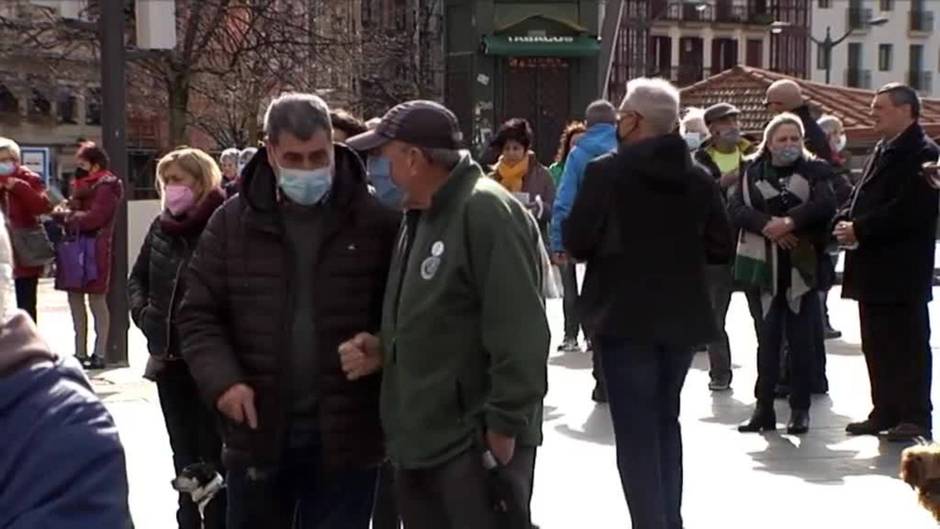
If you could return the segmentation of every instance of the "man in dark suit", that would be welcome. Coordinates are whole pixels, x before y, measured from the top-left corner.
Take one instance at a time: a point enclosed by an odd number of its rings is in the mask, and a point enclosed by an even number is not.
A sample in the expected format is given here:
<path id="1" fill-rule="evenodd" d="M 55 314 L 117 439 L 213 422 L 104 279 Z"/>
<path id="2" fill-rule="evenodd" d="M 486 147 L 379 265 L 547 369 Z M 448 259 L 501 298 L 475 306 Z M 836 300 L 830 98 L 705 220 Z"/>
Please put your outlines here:
<path id="1" fill-rule="evenodd" d="M 587 261 L 587 271 L 579 310 L 602 358 L 616 440 L 618 467 L 634 527 L 663 529 L 681 526 L 682 468 L 681 434 L 679 424 L 680 394 L 696 345 L 710 342 L 718 336 L 706 283 L 706 265 L 728 263 L 733 252 L 732 233 L 717 182 L 691 159 L 685 140 L 671 132 L 678 118 L 679 94 L 675 87 L 663 80 L 639 79 L 630 82 L 619 112 L 619 151 L 602 156 L 588 164 L 581 188 L 563 228 L 564 247 L 577 261 Z"/>
<path id="2" fill-rule="evenodd" d="M 882 136 L 848 205 L 836 225 L 835 234 L 841 245 L 848 248 L 842 296 L 859 301 L 862 343 L 871 382 L 873 409 L 867 420 L 849 424 L 846 430 L 853 435 L 875 435 L 888 429 L 888 440 L 902 441 L 931 434 L 931 404 L 930 397 L 932 358 L 929 343 L 930 329 L 927 304 L 931 300 L 935 237 L 938 213 L 938 195 L 924 177 L 922 164 L 937 161 L 940 148 L 927 137 L 919 124 L 920 100 L 913 88 L 899 84 L 889 84 L 878 91 L 871 108 L 877 130 Z"/>

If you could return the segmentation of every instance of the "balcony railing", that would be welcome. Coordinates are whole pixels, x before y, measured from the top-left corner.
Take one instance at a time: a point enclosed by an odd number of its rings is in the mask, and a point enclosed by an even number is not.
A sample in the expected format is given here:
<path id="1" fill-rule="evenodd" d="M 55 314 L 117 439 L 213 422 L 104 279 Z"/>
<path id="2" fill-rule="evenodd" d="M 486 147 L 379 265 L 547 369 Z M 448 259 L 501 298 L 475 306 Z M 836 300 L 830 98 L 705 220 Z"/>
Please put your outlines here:
<path id="1" fill-rule="evenodd" d="M 872 80 L 871 71 L 853 68 L 848 68 L 845 73 L 846 78 L 845 80 L 846 86 L 856 88 L 870 89 Z"/>
<path id="2" fill-rule="evenodd" d="M 773 22 L 773 16 L 764 8 L 757 6 L 744 5 L 728 2 L 706 3 L 674 2 L 653 11 L 654 15 L 661 12 L 658 18 L 669 21 L 705 23 L 710 22 L 729 24 L 746 24 L 767 25 Z"/>
<path id="3" fill-rule="evenodd" d="M 926 71 L 910 71 L 908 74 L 908 84 L 913 88 L 919 92 L 927 94 L 932 93 L 932 72 Z"/>
<path id="4" fill-rule="evenodd" d="M 872 9 L 860 8 L 849 8 L 847 12 L 847 27 L 851 30 L 864 30 L 868 28 L 868 23 L 872 18 Z"/>
<path id="5" fill-rule="evenodd" d="M 741 24 L 745 23 L 748 18 L 748 11 L 746 6 L 718 2 L 715 6 L 714 15 L 714 20 L 718 23 Z"/>
<path id="6" fill-rule="evenodd" d="M 682 2 L 673 2 L 668 5 L 663 17 L 665 20 L 685 22 L 702 22 L 702 23 L 714 21 L 715 17 L 714 7 L 709 4 L 697 4 Z"/>
<path id="7" fill-rule="evenodd" d="M 910 19 L 909 30 L 913 32 L 932 32 L 934 28 L 934 17 L 932 11 L 926 11 L 919 10 L 915 11 L 910 11 Z"/>

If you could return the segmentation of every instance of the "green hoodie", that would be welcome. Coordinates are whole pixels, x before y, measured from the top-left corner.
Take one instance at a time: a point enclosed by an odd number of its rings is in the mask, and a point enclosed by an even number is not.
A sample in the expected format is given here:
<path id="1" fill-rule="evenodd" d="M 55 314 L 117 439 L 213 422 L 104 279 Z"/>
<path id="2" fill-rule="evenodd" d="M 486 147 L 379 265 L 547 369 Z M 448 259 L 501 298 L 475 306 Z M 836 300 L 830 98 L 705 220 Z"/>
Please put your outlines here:
<path id="1" fill-rule="evenodd" d="M 383 312 L 382 341 L 385 352 L 381 404 L 388 451 L 394 463 L 405 469 L 427 468 L 439 465 L 468 449 L 483 429 L 515 437 L 518 445 L 535 446 L 541 443 L 541 406 L 547 387 L 547 361 L 550 337 L 541 290 L 542 278 L 539 231 L 533 218 L 500 184 L 488 178 L 466 153 L 441 189 L 434 195 L 430 209 L 420 212 L 408 261 L 403 263 L 408 222 L 403 223 L 398 247 L 393 258 Z"/>

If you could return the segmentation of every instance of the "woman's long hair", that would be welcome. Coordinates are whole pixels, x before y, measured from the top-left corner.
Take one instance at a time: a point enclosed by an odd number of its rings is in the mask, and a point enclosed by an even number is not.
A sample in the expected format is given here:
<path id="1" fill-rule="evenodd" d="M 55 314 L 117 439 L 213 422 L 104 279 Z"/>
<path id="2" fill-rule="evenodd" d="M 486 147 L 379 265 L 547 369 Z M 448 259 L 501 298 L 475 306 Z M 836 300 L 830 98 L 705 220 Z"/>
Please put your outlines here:
<path id="1" fill-rule="evenodd" d="M 572 140 L 575 134 L 584 134 L 587 129 L 585 123 L 581 121 L 571 121 L 566 127 L 562 133 L 559 142 L 559 147 L 554 160 L 554 161 L 563 165 L 572 148 Z"/>
<path id="2" fill-rule="evenodd" d="M 798 116 L 792 113 L 781 113 L 773 118 L 765 128 L 762 141 L 753 155 L 745 159 L 749 162 L 760 159 L 766 155 L 770 156 L 769 146 L 773 136 L 780 127 L 784 125 L 793 125 L 798 128 L 803 145 L 803 154 L 802 158 L 805 160 L 813 160 L 817 157 L 807 149 L 805 145 L 805 129 L 801 120 Z"/>

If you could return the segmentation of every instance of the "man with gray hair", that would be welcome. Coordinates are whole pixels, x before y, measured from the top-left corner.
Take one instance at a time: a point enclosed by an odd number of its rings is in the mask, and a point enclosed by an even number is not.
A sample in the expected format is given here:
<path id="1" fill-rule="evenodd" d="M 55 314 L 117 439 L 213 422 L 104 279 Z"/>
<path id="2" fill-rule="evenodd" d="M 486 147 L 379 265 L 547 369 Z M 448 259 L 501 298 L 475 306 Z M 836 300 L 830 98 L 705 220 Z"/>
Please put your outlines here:
<path id="1" fill-rule="evenodd" d="M 587 263 L 582 302 L 585 323 L 593 329 L 596 348 L 602 357 L 616 441 L 618 466 L 634 527 L 646 529 L 681 529 L 682 445 L 679 423 L 680 393 L 696 347 L 718 336 L 706 283 L 706 265 L 728 263 L 733 253 L 731 229 L 717 182 L 692 160 L 685 140 L 673 133 L 679 110 L 678 90 L 665 80 L 640 78 L 630 82 L 620 110 L 618 129 L 621 149 L 591 162 L 587 167 L 583 185 L 564 228 L 564 246 L 573 258 Z"/>
<path id="2" fill-rule="evenodd" d="M 314 94 L 286 93 L 272 101 L 265 116 L 266 148 L 259 149 L 243 171 L 241 191 L 212 216 L 190 262 L 178 318 L 184 357 L 203 397 L 223 415 L 224 461 L 227 471 L 229 528 L 368 528 L 378 467 L 384 458 L 378 408 L 379 376 L 368 376 L 348 381 L 339 363 L 338 346 L 359 331 L 379 329 L 383 291 L 400 215 L 380 205 L 369 192 L 361 160 L 347 147 L 334 141 L 328 106 Z"/>
<path id="3" fill-rule="evenodd" d="M 487 177 L 467 152 L 460 150 L 461 135 L 456 116 L 442 105 L 428 101 L 409 101 L 391 109 L 374 130 L 347 140 L 350 147 L 363 151 L 379 150 L 390 166 L 392 179 L 404 191 L 406 214 L 391 267 L 380 338 L 365 330 L 340 348 L 344 367 L 352 380 L 373 372 L 383 357 L 382 416 L 390 458 L 395 465 L 402 519 L 407 529 L 437 529 L 527 527 L 536 449 L 541 442 L 542 400 L 546 391 L 549 336 L 541 287 L 544 272 L 539 254 L 544 252 L 538 227 L 533 216 L 498 183 Z M 516 494 L 502 497 L 509 513 L 494 510 L 493 474 L 502 477 Z"/>
<path id="4" fill-rule="evenodd" d="M 617 114 L 615 107 L 607 100 L 598 100 L 591 103 L 585 111 L 587 131 L 572 149 L 564 163 L 564 170 L 560 179 L 554 203 L 549 235 L 553 261 L 565 270 L 561 272 L 568 277 L 575 276 L 575 262 L 569 260 L 562 241 L 562 229 L 581 186 L 585 168 L 592 159 L 613 151 L 617 148 L 616 128 Z M 592 394 L 593 401 L 606 402 L 607 398 L 598 357 L 594 354 L 593 371 L 596 384 Z M 566 336 L 560 348 L 563 352 L 580 352 L 576 331 L 574 336 Z M 572 283 L 569 279 L 564 286 L 567 290 Z M 586 339 L 590 338 L 589 331 L 585 326 Z M 577 281 L 572 282 L 577 292 Z"/>

